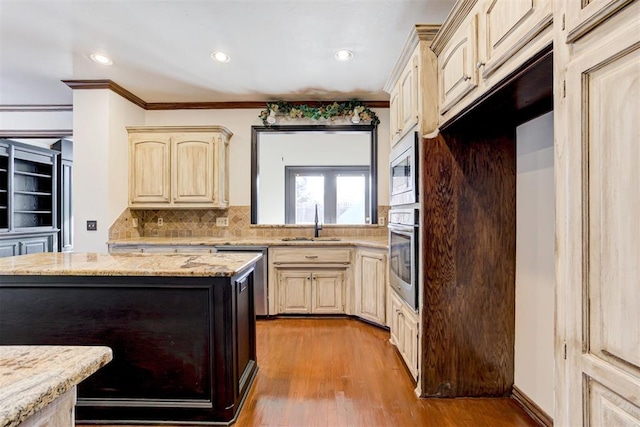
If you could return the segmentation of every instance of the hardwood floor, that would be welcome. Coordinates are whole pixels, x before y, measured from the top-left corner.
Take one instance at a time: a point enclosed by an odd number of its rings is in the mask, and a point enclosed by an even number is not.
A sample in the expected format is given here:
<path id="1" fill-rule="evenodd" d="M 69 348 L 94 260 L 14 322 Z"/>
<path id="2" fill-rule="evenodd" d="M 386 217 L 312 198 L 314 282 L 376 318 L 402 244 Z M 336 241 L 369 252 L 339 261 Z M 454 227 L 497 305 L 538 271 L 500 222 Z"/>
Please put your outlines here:
<path id="1" fill-rule="evenodd" d="M 535 422 L 511 399 L 418 399 L 414 393 L 414 386 L 394 347 L 388 343 L 388 332 L 352 319 L 289 319 L 259 320 L 257 327 L 257 352 L 259 371 L 237 421 L 237 426 L 376 426 L 435 426 L 439 427 L 486 426 L 536 426 Z"/>

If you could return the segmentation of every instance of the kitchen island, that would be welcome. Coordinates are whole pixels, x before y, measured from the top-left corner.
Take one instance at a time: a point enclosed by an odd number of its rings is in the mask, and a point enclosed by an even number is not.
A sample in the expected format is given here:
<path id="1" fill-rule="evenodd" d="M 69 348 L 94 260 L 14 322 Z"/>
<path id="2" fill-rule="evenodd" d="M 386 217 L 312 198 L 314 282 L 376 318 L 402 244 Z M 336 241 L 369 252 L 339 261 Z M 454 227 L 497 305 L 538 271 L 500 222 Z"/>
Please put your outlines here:
<path id="1" fill-rule="evenodd" d="M 198 255 L 170 254 L 43 253 L 0 259 L 0 345 L 103 345 L 113 349 L 113 362 L 78 386 L 77 421 L 87 423 L 116 423 L 227 424 L 233 422 L 257 371 L 255 352 L 255 318 L 253 306 L 253 267 L 260 255 L 235 253 Z"/>

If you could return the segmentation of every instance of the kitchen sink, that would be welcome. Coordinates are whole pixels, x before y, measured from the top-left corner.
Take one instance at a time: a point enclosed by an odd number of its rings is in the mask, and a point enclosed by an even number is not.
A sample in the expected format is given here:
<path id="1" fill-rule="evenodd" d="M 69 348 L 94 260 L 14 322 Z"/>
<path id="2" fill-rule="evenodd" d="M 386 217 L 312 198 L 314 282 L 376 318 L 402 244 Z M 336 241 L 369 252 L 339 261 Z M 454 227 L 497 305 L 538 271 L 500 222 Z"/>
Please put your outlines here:
<path id="1" fill-rule="evenodd" d="M 335 237 L 286 237 L 281 239 L 283 241 L 339 241 L 342 239 Z"/>

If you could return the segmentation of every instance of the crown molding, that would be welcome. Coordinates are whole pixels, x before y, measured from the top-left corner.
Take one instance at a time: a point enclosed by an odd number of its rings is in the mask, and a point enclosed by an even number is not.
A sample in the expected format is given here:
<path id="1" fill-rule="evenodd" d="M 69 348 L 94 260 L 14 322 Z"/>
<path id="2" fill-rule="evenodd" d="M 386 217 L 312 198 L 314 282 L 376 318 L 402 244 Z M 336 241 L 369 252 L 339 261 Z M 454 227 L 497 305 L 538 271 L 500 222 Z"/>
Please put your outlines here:
<path id="1" fill-rule="evenodd" d="M 44 112 L 67 111 L 73 111 L 73 106 L 70 104 L 53 104 L 49 105 L 45 104 L 23 104 L 19 105 L 17 104 L 13 105 L 7 104 L 5 105 L 0 105 L 0 112 Z"/>
<path id="2" fill-rule="evenodd" d="M 442 25 L 441 29 L 433 40 L 431 46 L 432 51 L 437 55 L 441 53 L 447 43 L 458 29 L 473 8 L 477 2 L 477 0 L 464 0 L 456 2 L 456 3 Z"/>
<path id="3" fill-rule="evenodd" d="M 51 138 L 64 138 L 69 137 L 73 135 L 73 129 L 55 129 L 51 130 L 43 129 L 38 129 L 36 130 L 0 130 L 0 138 L 19 138 L 28 139 Z"/>
<path id="4" fill-rule="evenodd" d="M 173 103 L 147 103 L 146 110 L 174 110 L 197 109 L 265 109 L 268 102 L 278 102 L 274 101 L 261 101 L 217 102 L 195 102 Z M 286 101 L 291 104 L 298 105 L 319 106 L 323 104 L 329 104 L 335 102 L 332 100 L 327 101 Z M 389 101 L 360 101 L 370 108 L 389 108 Z M 347 101 L 334 101 L 338 103 Z"/>
<path id="5" fill-rule="evenodd" d="M 431 42 L 439 31 L 441 25 L 435 24 L 416 24 L 411 30 L 407 38 L 393 69 L 384 86 L 383 90 L 388 93 L 391 93 L 395 84 L 399 79 L 405 67 L 420 41 Z"/>
<path id="6" fill-rule="evenodd" d="M 64 83 L 73 90 L 83 89 L 108 89 L 120 95 L 134 104 L 146 110 L 147 103 L 143 100 L 134 94 L 111 80 L 63 80 L 62 82 Z"/>
<path id="7" fill-rule="evenodd" d="M 120 95 L 131 102 L 146 110 L 178 110 L 201 109 L 265 109 L 268 102 L 278 102 L 276 101 L 255 101 L 233 102 L 163 102 L 149 103 L 143 100 L 134 94 L 111 80 L 63 80 L 64 83 L 73 90 L 82 89 L 108 89 Z M 300 105 L 319 106 L 323 104 L 329 104 L 335 102 L 332 100 L 327 101 L 286 101 L 296 105 Z M 389 101 L 360 101 L 370 108 L 389 108 Z M 334 101 L 337 102 L 346 102 L 344 101 Z"/>

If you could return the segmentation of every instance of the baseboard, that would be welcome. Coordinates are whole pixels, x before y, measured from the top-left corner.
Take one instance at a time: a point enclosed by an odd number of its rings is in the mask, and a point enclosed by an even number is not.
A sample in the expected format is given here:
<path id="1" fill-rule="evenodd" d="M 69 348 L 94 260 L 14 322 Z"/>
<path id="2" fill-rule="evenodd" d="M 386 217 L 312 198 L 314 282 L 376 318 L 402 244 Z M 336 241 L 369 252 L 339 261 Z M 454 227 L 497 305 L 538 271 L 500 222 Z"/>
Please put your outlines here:
<path id="1" fill-rule="evenodd" d="M 524 393 L 519 388 L 514 385 L 512 389 L 512 397 L 518 405 L 522 407 L 540 426 L 549 427 L 553 426 L 553 420 L 551 416 L 550 416 Z"/>

